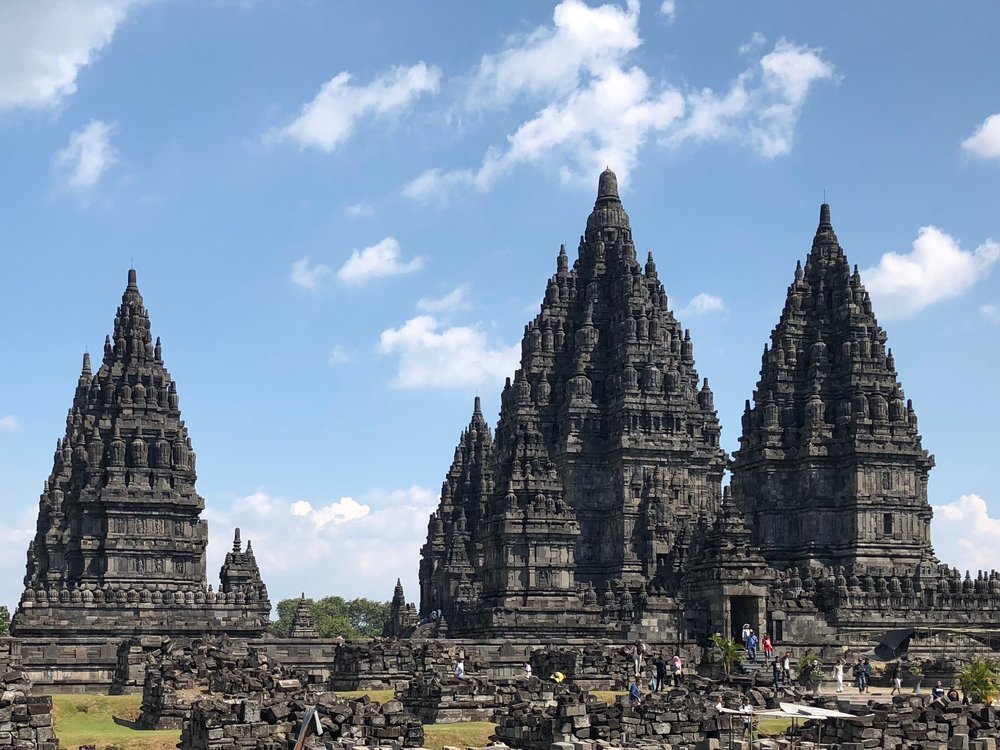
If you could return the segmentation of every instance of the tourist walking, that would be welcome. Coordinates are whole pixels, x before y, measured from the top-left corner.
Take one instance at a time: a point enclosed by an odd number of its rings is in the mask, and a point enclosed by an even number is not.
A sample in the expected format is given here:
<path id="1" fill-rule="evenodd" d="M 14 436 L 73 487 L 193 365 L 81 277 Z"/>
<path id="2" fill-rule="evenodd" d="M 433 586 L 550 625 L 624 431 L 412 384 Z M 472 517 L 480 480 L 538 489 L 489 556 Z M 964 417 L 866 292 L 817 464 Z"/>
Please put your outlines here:
<path id="1" fill-rule="evenodd" d="M 757 636 L 751 630 L 746 643 L 746 648 L 750 661 L 756 663 L 756 657 L 759 641 Z"/>
<path id="2" fill-rule="evenodd" d="M 679 653 L 675 653 L 672 662 L 672 667 L 673 685 L 676 687 L 680 686 L 682 681 L 683 669 L 682 661 Z"/>
<path id="3" fill-rule="evenodd" d="M 892 667 L 892 682 L 893 686 L 890 695 L 901 695 L 902 677 L 902 669 L 901 664 L 897 661 Z"/>
<path id="4" fill-rule="evenodd" d="M 836 692 L 841 694 L 844 690 L 844 668 L 845 664 L 843 659 L 839 659 L 834 668 L 834 674 L 836 682 Z"/>
<path id="5" fill-rule="evenodd" d="M 859 693 L 864 692 L 863 677 L 862 662 L 859 656 L 852 668 L 852 676 Z"/>
<path id="6" fill-rule="evenodd" d="M 653 663 L 655 671 L 655 683 L 654 692 L 659 692 L 663 687 L 667 678 L 667 666 L 663 658 L 662 652 L 657 655 L 657 656 Z"/>
<path id="7" fill-rule="evenodd" d="M 783 657 L 782 662 L 783 681 L 788 686 L 791 682 L 791 672 L 790 663 L 791 653 L 790 651 L 786 651 Z"/>
<path id="8" fill-rule="evenodd" d="M 745 647 L 747 643 L 752 630 L 749 623 L 744 623 L 742 627 L 741 634 L 741 640 Z"/>
<path id="9" fill-rule="evenodd" d="M 643 670 L 646 647 L 640 640 L 636 640 L 630 650 L 629 654 L 633 662 L 633 673 L 640 676 Z"/>
<path id="10" fill-rule="evenodd" d="M 765 665 L 773 658 L 773 646 L 771 638 L 769 634 L 766 634 L 763 639 L 762 643 Z"/>
<path id="11" fill-rule="evenodd" d="M 869 661 L 866 657 L 862 665 L 863 685 L 863 692 L 869 692 L 868 688 L 871 676 L 871 666 Z"/>
<path id="12" fill-rule="evenodd" d="M 772 663 L 772 676 L 774 687 L 777 688 L 781 683 L 781 671 L 778 660 L 776 658 Z"/>

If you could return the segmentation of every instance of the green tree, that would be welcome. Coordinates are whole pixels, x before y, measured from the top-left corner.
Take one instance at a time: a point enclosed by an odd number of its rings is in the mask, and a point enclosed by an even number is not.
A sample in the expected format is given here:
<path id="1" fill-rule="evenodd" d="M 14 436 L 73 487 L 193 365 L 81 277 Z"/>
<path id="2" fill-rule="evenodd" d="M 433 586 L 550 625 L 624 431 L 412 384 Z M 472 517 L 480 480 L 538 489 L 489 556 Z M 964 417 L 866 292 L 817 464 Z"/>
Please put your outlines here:
<path id="1" fill-rule="evenodd" d="M 715 649 L 715 660 L 722 664 L 727 680 L 731 675 L 733 668 L 743 660 L 745 650 L 734 639 L 726 638 L 719 634 L 715 634 L 710 637 Z"/>
<path id="2" fill-rule="evenodd" d="M 338 596 L 331 596 L 316 600 L 306 600 L 315 621 L 316 628 L 321 637 L 328 638 L 340 636 L 350 639 L 367 638 L 380 636 L 389 614 L 390 602 L 379 602 L 363 598 L 346 600 Z M 271 631 L 280 636 L 287 636 L 300 600 L 296 598 L 282 600 L 277 604 L 278 619 L 271 623 Z"/>
<path id="3" fill-rule="evenodd" d="M 1000 668 L 996 662 L 981 658 L 978 658 L 963 666 L 958 675 L 960 685 L 963 692 L 971 702 L 977 702 L 992 703 L 1000 694 Z"/>
<path id="4" fill-rule="evenodd" d="M 9 634 L 9 611 L 6 605 L 0 605 L 0 636 L 5 636 Z"/>

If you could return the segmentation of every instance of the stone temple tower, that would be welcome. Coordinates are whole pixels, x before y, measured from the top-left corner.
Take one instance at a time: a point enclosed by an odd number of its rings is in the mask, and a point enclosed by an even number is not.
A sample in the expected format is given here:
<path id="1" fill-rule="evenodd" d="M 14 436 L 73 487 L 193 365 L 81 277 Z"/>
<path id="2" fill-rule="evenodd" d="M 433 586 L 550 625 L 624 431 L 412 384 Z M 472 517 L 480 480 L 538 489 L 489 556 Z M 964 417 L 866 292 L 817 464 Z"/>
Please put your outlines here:
<path id="1" fill-rule="evenodd" d="M 539 314 L 525 327 L 520 367 L 504 387 L 489 471 L 480 471 L 482 486 L 465 488 L 463 497 L 475 496 L 476 509 L 463 509 L 465 536 L 464 566 L 457 590 L 442 602 L 446 616 L 457 597 L 480 611 L 467 617 L 476 630 L 503 630 L 498 621 L 540 624 L 551 615 L 550 629 L 575 621 L 580 628 L 596 609 L 631 609 L 631 602 L 658 573 L 675 564 L 690 542 L 688 529 L 698 517 L 712 517 L 718 507 L 726 455 L 719 445 L 720 429 L 708 383 L 697 376 L 690 336 L 672 315 L 651 254 L 643 266 L 637 260 L 629 219 L 620 198 L 615 174 L 610 169 L 600 174 L 597 197 L 572 265 L 564 248 L 559 252 L 555 274 L 549 279 Z M 452 547 L 447 525 L 458 513 L 452 490 L 431 522 L 421 579 L 430 581 L 428 559 L 444 560 Z M 460 623 L 450 622 L 453 631 L 464 631 Z M 465 435 L 459 452 L 467 452 Z"/>
<path id="2" fill-rule="evenodd" d="M 179 409 L 177 386 L 165 368 L 159 339 L 154 340 L 134 270 L 130 270 L 112 335 L 105 339 L 103 360 L 95 373 L 87 353 L 67 418 L 65 436 L 57 443 L 52 470 L 40 499 L 36 534 L 29 546 L 24 594 L 12 623 L 13 633 L 24 640 L 24 662 L 29 671 L 57 662 L 66 673 L 79 661 L 80 681 L 103 680 L 109 657 L 113 660 L 116 636 L 150 632 L 172 636 L 195 635 L 214 630 L 249 636 L 261 636 L 270 614 L 270 603 L 250 546 L 244 554 L 238 537 L 222 571 L 223 586 L 215 593 L 206 583 L 207 523 L 200 518 L 205 502 L 196 492 L 195 452 Z"/>
<path id="3" fill-rule="evenodd" d="M 805 267 L 797 266 L 781 317 L 764 349 L 759 383 L 745 410 L 739 451 L 734 455 L 732 486 L 753 531 L 753 540 L 771 565 L 778 568 L 820 565 L 853 569 L 857 574 L 913 570 L 922 563 L 935 563 L 929 537 L 932 512 L 927 499 L 927 478 L 935 460 L 923 448 L 912 403 L 904 398 L 891 349 L 886 350 L 886 335 L 877 322 L 857 268 L 852 271 L 831 224 L 829 205 L 821 206 L 819 225 Z"/>

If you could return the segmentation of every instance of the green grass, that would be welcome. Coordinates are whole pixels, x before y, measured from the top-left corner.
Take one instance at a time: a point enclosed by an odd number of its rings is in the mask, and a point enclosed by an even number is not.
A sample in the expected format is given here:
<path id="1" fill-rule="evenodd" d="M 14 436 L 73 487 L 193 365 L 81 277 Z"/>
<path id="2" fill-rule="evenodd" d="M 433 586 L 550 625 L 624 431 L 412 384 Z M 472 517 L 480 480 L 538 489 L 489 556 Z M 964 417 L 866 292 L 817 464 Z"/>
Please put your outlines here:
<path id="1" fill-rule="evenodd" d="M 174 750 L 180 738 L 180 731 L 170 730 L 141 731 L 118 725 L 113 720 L 113 716 L 129 720 L 137 719 L 142 695 L 107 696 L 95 695 L 58 694 L 53 696 L 53 718 L 56 731 L 62 747 L 73 748 L 83 745 L 95 745 L 99 750 L 112 745 L 122 750 Z"/>
<path id="2" fill-rule="evenodd" d="M 462 748 L 469 747 L 483 747 L 489 744 L 489 737 L 494 734 L 496 728 L 494 724 L 487 722 L 461 722 L 444 724 L 424 725 L 425 738 L 423 746 L 431 750 L 439 750 L 446 745 L 454 746 Z"/>
<path id="3" fill-rule="evenodd" d="M 793 720 L 789 718 L 760 718 L 758 726 L 760 732 L 768 735 L 783 734 L 787 728 L 791 726 Z"/>

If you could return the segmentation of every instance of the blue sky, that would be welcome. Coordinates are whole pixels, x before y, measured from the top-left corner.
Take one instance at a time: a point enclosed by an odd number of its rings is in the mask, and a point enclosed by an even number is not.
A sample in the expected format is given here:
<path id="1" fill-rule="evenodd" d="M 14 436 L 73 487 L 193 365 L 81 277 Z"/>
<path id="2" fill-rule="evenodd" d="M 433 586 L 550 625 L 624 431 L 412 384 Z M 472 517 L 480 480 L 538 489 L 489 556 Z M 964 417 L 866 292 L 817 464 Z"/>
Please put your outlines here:
<path id="1" fill-rule="evenodd" d="M 692 331 L 698 368 L 711 381 L 728 451 L 736 448 L 742 405 L 756 383 L 762 346 L 776 321 L 797 260 L 806 257 L 825 191 L 839 238 L 870 290 L 929 450 L 938 458 L 929 483 L 938 556 L 960 567 L 1000 567 L 1000 496 L 993 464 L 1000 309 L 1000 93 L 996 3 L 860 3 L 582 2 L 428 3 L 183 0 L 5 0 L 0 5 L 0 336 L 6 355 L 0 386 L 0 602 L 16 603 L 36 506 L 86 349 L 99 352 L 133 263 L 194 443 L 211 532 L 209 576 L 214 581 L 235 524 L 251 537 L 274 601 L 300 592 L 388 598 L 397 574 L 416 596 L 417 550 L 475 394 L 495 421 L 503 378 L 515 368 L 522 328 L 537 308 L 561 242 L 574 251 L 605 164 L 617 170 L 639 249 L 652 249 L 677 317 Z"/>

